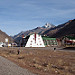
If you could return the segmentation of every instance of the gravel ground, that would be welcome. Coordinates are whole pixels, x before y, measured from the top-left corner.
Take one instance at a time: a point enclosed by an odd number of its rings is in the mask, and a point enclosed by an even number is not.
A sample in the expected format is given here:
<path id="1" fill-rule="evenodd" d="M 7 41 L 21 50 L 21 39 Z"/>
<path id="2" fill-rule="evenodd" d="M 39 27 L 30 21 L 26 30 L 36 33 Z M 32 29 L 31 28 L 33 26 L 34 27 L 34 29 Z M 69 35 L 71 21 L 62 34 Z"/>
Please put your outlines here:
<path id="1" fill-rule="evenodd" d="M 20 67 L 12 62 L 0 56 L 0 75 L 36 75 L 30 72 L 26 69 L 24 69 Z"/>

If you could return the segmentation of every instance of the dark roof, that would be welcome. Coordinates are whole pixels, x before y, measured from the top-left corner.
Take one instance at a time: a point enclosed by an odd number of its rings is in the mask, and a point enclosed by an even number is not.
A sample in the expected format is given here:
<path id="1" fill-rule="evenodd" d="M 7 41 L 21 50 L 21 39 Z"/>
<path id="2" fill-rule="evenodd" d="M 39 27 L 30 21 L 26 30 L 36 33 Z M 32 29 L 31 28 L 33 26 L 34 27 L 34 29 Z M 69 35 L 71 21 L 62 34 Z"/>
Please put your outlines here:
<path id="1" fill-rule="evenodd" d="M 64 36 L 72 40 L 75 40 L 75 37 L 69 36 Z"/>
<path id="2" fill-rule="evenodd" d="M 29 39 L 30 35 L 26 36 L 25 40 L 26 39 Z"/>

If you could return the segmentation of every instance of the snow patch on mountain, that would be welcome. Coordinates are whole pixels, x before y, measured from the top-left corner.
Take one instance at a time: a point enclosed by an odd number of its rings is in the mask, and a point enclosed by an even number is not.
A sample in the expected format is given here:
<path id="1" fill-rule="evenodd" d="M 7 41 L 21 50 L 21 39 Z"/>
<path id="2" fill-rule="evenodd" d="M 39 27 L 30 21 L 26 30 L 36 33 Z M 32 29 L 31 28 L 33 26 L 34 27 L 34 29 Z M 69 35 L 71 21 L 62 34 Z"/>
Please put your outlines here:
<path id="1" fill-rule="evenodd" d="M 46 28 L 51 28 L 55 27 L 53 24 L 47 23 L 43 26 L 41 27 Z"/>

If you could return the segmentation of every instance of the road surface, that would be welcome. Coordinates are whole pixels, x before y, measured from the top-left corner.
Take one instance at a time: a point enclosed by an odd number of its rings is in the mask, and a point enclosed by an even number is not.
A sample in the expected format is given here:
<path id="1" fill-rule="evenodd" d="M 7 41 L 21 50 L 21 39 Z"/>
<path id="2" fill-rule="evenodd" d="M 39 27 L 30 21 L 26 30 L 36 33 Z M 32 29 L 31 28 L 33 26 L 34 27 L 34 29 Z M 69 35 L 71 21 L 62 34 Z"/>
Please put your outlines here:
<path id="1" fill-rule="evenodd" d="M 36 75 L 30 72 L 26 69 L 24 69 L 20 67 L 12 62 L 3 57 L 0 56 L 0 75 Z"/>

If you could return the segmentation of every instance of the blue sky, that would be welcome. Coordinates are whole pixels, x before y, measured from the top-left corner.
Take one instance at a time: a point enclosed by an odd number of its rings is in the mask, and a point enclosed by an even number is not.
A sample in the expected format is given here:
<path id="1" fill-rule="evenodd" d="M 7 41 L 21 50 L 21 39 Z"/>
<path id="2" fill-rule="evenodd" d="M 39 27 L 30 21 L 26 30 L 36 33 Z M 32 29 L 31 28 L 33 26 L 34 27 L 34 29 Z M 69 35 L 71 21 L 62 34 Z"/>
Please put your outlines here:
<path id="1" fill-rule="evenodd" d="M 68 21 L 68 20 L 75 19 L 75 0 L 0 0 L 0 29 L 5 32 L 9 35 L 15 35 L 22 31 L 24 31 L 36 28 L 37 27 L 45 25 L 45 23 L 49 22 L 50 23 L 55 24 L 53 25 L 58 25 Z"/>

